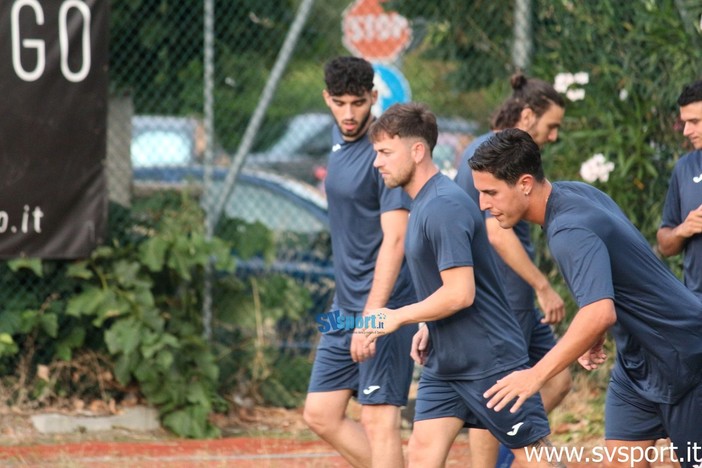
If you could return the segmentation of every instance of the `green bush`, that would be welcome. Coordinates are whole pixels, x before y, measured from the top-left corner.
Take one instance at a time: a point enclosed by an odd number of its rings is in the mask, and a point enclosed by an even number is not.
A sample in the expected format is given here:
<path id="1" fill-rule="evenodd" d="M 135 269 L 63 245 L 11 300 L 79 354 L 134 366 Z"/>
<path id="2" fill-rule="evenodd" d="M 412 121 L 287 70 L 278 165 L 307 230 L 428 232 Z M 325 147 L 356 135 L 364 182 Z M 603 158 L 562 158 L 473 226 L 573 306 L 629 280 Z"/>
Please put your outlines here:
<path id="1" fill-rule="evenodd" d="M 691 21 L 700 14 L 681 10 L 679 2 L 620 2 L 611 0 L 599 2 L 549 2 L 548 7 L 538 8 L 534 42 L 536 46 L 532 74 L 554 82 L 558 74 L 586 73 L 588 82 L 570 84 L 564 123 L 558 143 L 545 148 L 544 159 L 547 175 L 552 180 L 582 180 L 581 165 L 598 153 L 615 166 L 606 180 L 588 181 L 610 195 L 655 248 L 656 236 L 671 170 L 678 157 L 684 152 L 682 135 L 676 125 L 678 112 L 675 102 L 683 84 L 700 77 L 702 53 L 700 29 Z M 571 312 L 576 310 L 550 257 L 539 229 L 533 229 L 538 240 L 539 264 L 546 269 L 569 301 Z M 674 272 L 680 273 L 679 258 L 665 259 Z"/>
<path id="2" fill-rule="evenodd" d="M 9 404 L 38 406 L 62 399 L 116 399 L 136 389 L 159 410 L 164 426 L 181 436 L 201 438 L 216 436 L 219 430 L 209 422 L 210 413 L 226 408 L 224 395 L 236 391 L 255 398 L 261 403 L 299 404 L 299 394 L 288 391 L 275 395 L 275 386 L 285 389 L 289 383 L 278 377 L 275 366 L 280 354 L 274 337 L 262 339 L 262 332 L 275 334 L 275 324 L 281 319 L 301 320 L 310 306 L 309 294 L 294 279 L 278 275 L 250 278 L 246 283 L 236 277 L 234 251 L 239 257 L 261 255 L 270 259 L 274 238 L 263 226 L 240 223 L 230 242 L 218 237 L 207 239 L 204 233 L 204 214 L 197 201 L 187 195 L 163 192 L 137 202 L 131 211 L 113 205 L 110 220 L 119 215 L 121 223 L 111 223 L 110 244 L 97 248 L 89 259 L 72 262 L 44 262 L 34 259 L 20 259 L 1 265 L 0 275 L 16 294 L 7 296 L 6 306 L 0 314 L 0 372 Z M 215 325 L 230 327 L 229 341 L 221 340 L 221 329 L 216 330 L 214 341 L 205 340 L 202 313 L 204 274 L 210 259 L 214 259 Z M 223 358 L 222 348 L 235 348 L 237 359 L 233 361 Z M 20 286 L 32 282 L 36 290 L 28 292 Z"/>
<path id="3" fill-rule="evenodd" d="M 103 334 L 104 344 L 114 363 L 114 375 L 123 386 L 135 380 L 148 401 L 159 408 L 164 425 L 178 434 L 191 437 L 210 437 L 218 432 L 207 420 L 216 400 L 219 371 L 209 344 L 203 336 L 203 326 L 201 314 L 203 274 L 210 260 L 214 259 L 216 270 L 231 273 L 235 270 L 230 245 L 218 238 L 207 239 L 204 232 L 202 211 L 194 200 L 183 197 L 179 207 L 143 213 L 159 213 L 151 222 L 133 226 L 144 236 L 137 244 L 117 244 L 98 248 L 88 260 L 74 263 L 68 267 L 67 277 L 82 281 L 80 291 L 68 299 L 65 310 L 68 316 L 89 318 L 93 327 Z"/>

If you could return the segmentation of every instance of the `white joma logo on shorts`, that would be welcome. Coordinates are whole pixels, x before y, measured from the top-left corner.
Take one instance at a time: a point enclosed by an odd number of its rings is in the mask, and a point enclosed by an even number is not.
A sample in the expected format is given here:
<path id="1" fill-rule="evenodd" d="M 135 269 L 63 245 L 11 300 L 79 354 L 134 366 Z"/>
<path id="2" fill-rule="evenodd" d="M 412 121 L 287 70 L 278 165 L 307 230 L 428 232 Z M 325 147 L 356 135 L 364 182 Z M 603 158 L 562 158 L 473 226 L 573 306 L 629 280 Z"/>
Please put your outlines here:
<path id="1" fill-rule="evenodd" d="M 380 389 L 380 386 L 374 385 L 372 385 L 367 388 L 363 390 L 363 392 L 365 395 L 369 395 L 379 389 Z"/>
<path id="2" fill-rule="evenodd" d="M 518 435 L 517 434 L 520 428 L 524 423 L 522 422 L 518 423 L 513 426 L 511 431 L 507 432 L 507 435 L 512 436 Z"/>

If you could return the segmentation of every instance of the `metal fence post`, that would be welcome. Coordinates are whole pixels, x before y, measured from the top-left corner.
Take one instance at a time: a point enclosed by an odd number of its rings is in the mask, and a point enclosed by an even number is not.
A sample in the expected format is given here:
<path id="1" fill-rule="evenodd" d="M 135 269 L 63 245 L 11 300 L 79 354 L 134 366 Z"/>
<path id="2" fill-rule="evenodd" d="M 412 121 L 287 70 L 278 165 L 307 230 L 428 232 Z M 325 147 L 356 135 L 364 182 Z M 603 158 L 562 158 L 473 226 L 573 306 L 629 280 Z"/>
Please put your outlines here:
<path id="1" fill-rule="evenodd" d="M 530 64 L 533 43 L 531 21 L 531 7 L 532 3 L 531 0 L 515 0 L 514 23 L 514 40 L 512 54 L 512 59 L 515 69 L 527 71 Z"/>
<path id="2" fill-rule="evenodd" d="M 213 101 L 214 79 L 214 0 L 204 0 L 204 75 L 203 79 L 204 89 L 204 126 L 206 138 L 204 178 L 204 193 L 207 201 L 211 199 L 212 185 L 212 177 L 214 157 L 214 122 Z M 203 332 L 205 339 L 209 340 L 212 335 L 212 291 L 213 259 L 210 259 L 205 270 L 204 278 L 203 305 Z M 206 238 L 211 239 L 214 232 L 214 224 L 208 215 L 205 219 Z"/>
<path id="3" fill-rule="evenodd" d="M 295 18 L 281 48 L 269 78 L 264 88 L 260 99 L 245 131 L 241 144 L 232 160 L 221 191 L 216 198 L 214 207 L 208 206 L 208 219 L 212 227 L 216 224 L 223 210 L 226 200 L 232 192 L 238 174 L 248 152 L 253 144 L 254 139 L 284 71 L 298 41 L 304 25 L 314 4 L 315 0 L 303 0 L 298 10 Z"/>

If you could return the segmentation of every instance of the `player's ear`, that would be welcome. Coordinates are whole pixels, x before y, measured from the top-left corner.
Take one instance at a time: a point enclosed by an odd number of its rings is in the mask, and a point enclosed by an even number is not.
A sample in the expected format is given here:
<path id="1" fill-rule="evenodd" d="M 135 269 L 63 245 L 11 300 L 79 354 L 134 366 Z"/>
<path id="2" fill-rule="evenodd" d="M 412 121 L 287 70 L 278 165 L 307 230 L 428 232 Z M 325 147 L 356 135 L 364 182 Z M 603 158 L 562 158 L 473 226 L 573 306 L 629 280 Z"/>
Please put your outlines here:
<path id="1" fill-rule="evenodd" d="M 411 151 L 413 158 L 416 163 L 420 162 L 423 158 L 428 156 L 428 153 L 426 145 L 420 141 L 416 141 L 412 144 Z"/>
<path id="2" fill-rule="evenodd" d="M 524 129 L 529 128 L 533 125 L 536 119 L 536 115 L 530 107 L 526 107 L 522 109 L 520 115 L 520 119 L 517 126 Z"/>
<path id="3" fill-rule="evenodd" d="M 378 95 L 378 91 L 375 89 L 374 88 L 371 92 L 371 104 L 374 105 L 377 101 Z"/>
<path id="4" fill-rule="evenodd" d="M 533 190 L 534 180 L 533 176 L 529 174 L 524 174 L 518 179 L 517 186 L 519 189 L 525 196 L 529 196 Z"/>

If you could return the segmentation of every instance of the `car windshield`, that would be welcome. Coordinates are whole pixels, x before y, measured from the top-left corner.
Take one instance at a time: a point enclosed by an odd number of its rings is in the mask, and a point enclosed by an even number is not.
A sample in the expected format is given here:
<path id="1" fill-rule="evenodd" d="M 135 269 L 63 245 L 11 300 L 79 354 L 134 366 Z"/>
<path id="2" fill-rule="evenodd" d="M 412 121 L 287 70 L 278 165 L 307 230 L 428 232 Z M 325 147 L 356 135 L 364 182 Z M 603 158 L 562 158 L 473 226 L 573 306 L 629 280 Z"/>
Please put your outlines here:
<path id="1" fill-rule="evenodd" d="M 179 131 L 159 130 L 153 130 L 145 131 L 139 134 L 132 140 L 131 149 L 132 165 L 137 167 L 178 166 L 190 164 L 192 156 L 192 143 L 188 136 Z"/>
<path id="2" fill-rule="evenodd" d="M 261 186 L 256 186 L 240 182 L 235 185 L 233 193 L 226 203 L 224 210 L 226 216 L 230 218 L 236 218 L 244 220 L 250 223 L 259 222 L 275 232 L 318 233 L 323 232 L 327 229 L 323 222 L 301 206 L 288 199 Z"/>
<path id="3" fill-rule="evenodd" d="M 309 145 L 315 145 L 315 138 L 323 138 L 322 145 L 326 151 L 331 145 L 326 140 L 332 139 L 329 130 L 333 122 L 331 116 L 324 114 L 318 114 L 312 113 L 308 114 L 299 115 L 291 119 L 284 134 L 269 148 L 263 152 L 273 155 L 278 154 L 286 154 L 305 151 L 310 152 Z"/>

